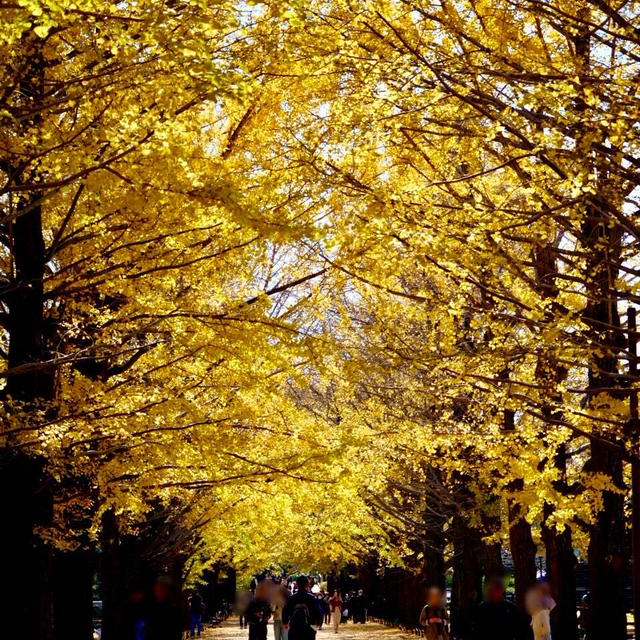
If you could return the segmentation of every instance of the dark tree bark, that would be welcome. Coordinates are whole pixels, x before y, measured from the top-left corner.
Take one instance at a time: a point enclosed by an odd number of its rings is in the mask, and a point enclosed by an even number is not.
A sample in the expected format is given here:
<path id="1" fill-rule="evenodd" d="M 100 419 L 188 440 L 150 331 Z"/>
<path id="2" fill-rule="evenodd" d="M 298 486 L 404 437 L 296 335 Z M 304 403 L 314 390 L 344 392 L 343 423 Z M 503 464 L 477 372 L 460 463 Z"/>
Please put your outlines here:
<path id="1" fill-rule="evenodd" d="M 424 583 L 426 587 L 437 586 L 444 590 L 445 584 L 445 566 L 444 551 L 446 542 L 443 527 L 443 523 L 440 517 L 434 519 L 426 515 L 425 520 L 426 526 L 424 535 L 422 572 Z"/>
<path id="2" fill-rule="evenodd" d="M 182 587 L 188 555 L 184 550 L 196 548 L 193 531 L 183 528 L 184 506 L 177 503 L 170 506 L 158 504 L 150 508 L 145 521 L 138 523 L 135 532 L 122 533 L 117 516 L 111 508 L 103 514 L 101 534 L 101 559 L 100 566 L 103 590 L 103 619 L 102 640 L 120 640 L 127 636 L 127 610 L 132 592 L 142 589 L 148 593 L 154 582 L 161 576 L 170 579 L 175 603 L 182 607 L 186 604 L 183 599 Z"/>
<path id="3" fill-rule="evenodd" d="M 485 580 L 498 577 L 503 577 L 505 573 L 505 569 L 502 557 L 502 546 L 498 543 L 486 543 L 483 541 L 478 551 L 478 557 L 482 572 L 483 577 Z"/>
<path id="4" fill-rule="evenodd" d="M 101 552 L 100 572 L 102 583 L 103 614 L 102 623 L 102 639 L 107 640 L 115 640 L 126 637 L 125 620 L 125 608 L 127 596 L 129 579 L 126 573 L 127 562 L 120 544 L 120 533 L 118 520 L 114 511 L 110 509 L 103 513 L 101 535 Z"/>
<path id="5" fill-rule="evenodd" d="M 624 513 L 624 496 L 606 490 L 603 497 L 604 504 L 596 519 L 591 531 L 588 552 L 589 576 L 589 615 L 588 636 L 589 640 L 604 640 L 626 637 L 626 612 L 624 592 L 627 555 L 625 544 Z M 619 454 L 606 445 L 593 442 L 591 448 L 591 458 L 587 470 L 609 475 L 617 486 L 622 487 L 622 465 Z"/>
<path id="6" fill-rule="evenodd" d="M 535 561 L 537 549 L 532 537 L 531 526 L 528 522 L 520 513 L 520 507 L 516 502 L 510 501 L 509 511 L 510 526 L 509 530 L 510 546 L 514 569 L 515 593 L 515 603 L 521 610 L 525 610 L 525 597 L 528 589 L 536 583 L 536 566 Z"/>
<path id="7" fill-rule="evenodd" d="M 593 346 L 589 355 L 588 403 L 592 404 L 596 399 L 601 410 L 609 398 L 616 398 L 615 388 L 620 386 L 622 381 L 618 374 L 618 353 L 626 349 L 626 340 L 621 330 L 618 308 L 618 276 L 622 244 L 623 230 L 616 220 L 616 210 L 623 206 L 617 187 L 609 182 L 609 172 L 606 164 L 593 166 L 592 141 L 588 135 L 580 136 L 580 128 L 587 132 L 587 128 L 578 123 L 577 147 L 585 159 L 585 169 L 597 176 L 597 194 L 584 200 L 584 212 L 578 240 L 585 252 L 584 277 L 587 301 L 582 318 L 588 328 L 587 337 Z M 624 600 L 624 579 L 627 560 L 624 548 L 624 510 L 623 497 L 607 490 L 603 495 L 604 504 L 591 530 L 588 554 L 590 593 L 590 606 L 587 631 L 589 640 L 603 640 L 611 638 L 624 638 L 626 634 L 626 616 Z M 591 442 L 591 458 L 585 470 L 606 475 L 616 486 L 622 488 L 622 460 L 614 440 L 606 443 L 611 434 L 600 434 L 597 422 L 593 429 L 596 436 Z M 586 87 L 591 83 L 592 68 L 591 53 L 593 47 L 591 27 L 587 18 L 576 31 L 573 40 L 579 86 Z M 575 113 L 586 113 L 588 102 L 583 93 L 579 91 L 574 104 Z M 582 16 L 588 17 L 588 9 L 582 8 Z M 623 392 L 619 399 L 626 398 Z"/>
<path id="8" fill-rule="evenodd" d="M 54 612 L 54 640 L 91 640 L 93 635 L 92 614 L 92 588 L 94 573 L 94 560 L 93 553 L 88 550 L 76 550 L 68 552 L 58 551 L 54 553 L 53 572 L 54 578 L 53 582 L 54 590 L 53 608 Z"/>
<path id="9" fill-rule="evenodd" d="M 576 558 L 573 551 L 571 530 L 566 526 L 562 533 L 544 526 L 542 534 L 546 550 L 546 566 L 552 594 L 557 606 L 552 610 L 551 615 L 552 632 L 556 637 L 573 639 L 577 637 L 576 586 L 575 574 Z"/>
<path id="10" fill-rule="evenodd" d="M 583 316 L 593 340 L 600 348 L 591 355 L 589 370 L 589 402 L 597 398 L 600 405 L 609 397 L 616 401 L 618 393 L 610 390 L 621 385 L 617 353 L 627 345 L 621 327 L 615 293 L 617 270 L 615 266 L 620 258 L 622 231 L 617 225 L 612 228 L 606 215 L 608 201 L 599 201 L 588 207 L 582 230 L 582 242 L 589 250 L 589 257 L 586 262 L 586 277 L 589 298 Z M 628 562 L 625 540 L 624 497 L 618 493 L 606 490 L 603 494 L 603 506 L 591 530 L 588 554 L 590 593 L 589 640 L 604 640 L 608 638 L 624 638 L 626 633 L 626 616 L 624 596 L 625 573 Z M 614 442 L 607 434 L 601 439 L 597 437 L 591 440 L 591 457 L 584 469 L 588 472 L 602 474 L 610 478 L 615 487 L 624 489 L 622 457 Z M 626 396 L 622 389 L 619 395 L 621 399 Z"/>
<path id="11" fill-rule="evenodd" d="M 9 437 L 7 448 L 0 453 L 0 508 L 7 521 L 0 535 L 4 590 L 0 600 L 4 609 L 2 617 L 3 635 L 16 638 L 24 634 L 27 623 L 33 640 L 51 640 L 53 627 L 52 578 L 52 550 L 38 538 L 38 531 L 51 525 L 53 510 L 52 479 L 48 476 L 42 459 L 28 455 L 13 447 L 13 439 Z M 0 294 L 8 312 L 6 327 L 8 338 L 8 377 L 3 394 L 10 427 L 29 427 L 39 412 L 50 412 L 54 393 L 54 376 L 52 370 L 43 365 L 47 356 L 44 341 L 44 307 L 43 284 L 45 261 L 45 247 L 42 227 L 41 194 L 37 192 L 24 192 L 11 203 L 12 220 L 7 224 L 13 269 L 9 282 Z M 40 39 L 29 31 L 23 38 L 26 65 L 20 84 L 20 106 L 26 115 L 21 122 L 25 136 L 38 130 L 43 99 L 46 64 Z M 16 185 L 37 181 L 37 167 L 32 166 L 27 170 L 19 164 L 3 167 L 11 182 Z"/>
<path id="12" fill-rule="evenodd" d="M 7 638 L 20 637 L 25 633 L 25 621 L 28 621 L 31 636 L 34 640 L 51 639 L 52 620 L 51 549 L 41 541 L 37 534 L 37 526 L 49 526 L 51 519 L 52 496 L 49 480 L 44 472 L 42 462 L 34 458 L 5 451 L 0 454 L 0 511 L 4 516 L 4 522 L 0 530 L 0 551 L 2 558 L 3 581 L 0 596 L 2 612 L 2 636 Z"/>
<path id="13" fill-rule="evenodd" d="M 482 568 L 480 564 L 479 550 L 482 544 L 480 536 L 477 532 L 466 525 L 462 517 L 456 516 L 453 522 L 453 578 L 451 600 L 451 628 L 453 636 L 465 640 L 471 637 L 471 622 L 475 614 L 475 609 L 481 600 L 482 590 Z"/>

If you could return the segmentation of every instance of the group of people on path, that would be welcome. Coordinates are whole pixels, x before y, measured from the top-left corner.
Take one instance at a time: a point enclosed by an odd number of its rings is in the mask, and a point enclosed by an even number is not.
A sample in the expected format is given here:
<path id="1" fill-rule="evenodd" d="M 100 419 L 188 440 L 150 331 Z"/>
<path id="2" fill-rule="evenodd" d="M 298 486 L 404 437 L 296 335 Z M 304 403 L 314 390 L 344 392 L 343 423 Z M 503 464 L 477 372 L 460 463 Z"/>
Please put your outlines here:
<path id="1" fill-rule="evenodd" d="M 556 606 L 550 594 L 548 582 L 540 582 L 530 589 L 526 596 L 526 613 L 505 598 L 505 584 L 502 579 L 497 578 L 489 581 L 486 591 L 486 597 L 470 614 L 468 619 L 463 621 L 464 637 L 476 640 L 551 640 L 550 612 Z M 449 640 L 449 622 L 444 594 L 440 588 L 433 587 L 429 590 L 427 602 L 420 615 L 420 621 L 426 640 Z"/>
<path id="2" fill-rule="evenodd" d="M 349 593 L 343 598 L 337 589 L 330 593 L 319 591 L 313 594 L 310 589 L 310 580 L 305 576 L 299 576 L 291 586 L 285 582 L 279 583 L 269 578 L 252 582 L 251 594 L 240 595 L 237 605 L 241 628 L 249 627 L 249 640 L 267 640 L 268 622 L 273 621 L 274 640 L 314 640 L 318 629 L 331 623 L 334 633 L 338 633 L 340 625 L 351 617 L 354 623 L 365 623 L 367 615 L 366 602 L 362 589 L 357 593 Z"/>

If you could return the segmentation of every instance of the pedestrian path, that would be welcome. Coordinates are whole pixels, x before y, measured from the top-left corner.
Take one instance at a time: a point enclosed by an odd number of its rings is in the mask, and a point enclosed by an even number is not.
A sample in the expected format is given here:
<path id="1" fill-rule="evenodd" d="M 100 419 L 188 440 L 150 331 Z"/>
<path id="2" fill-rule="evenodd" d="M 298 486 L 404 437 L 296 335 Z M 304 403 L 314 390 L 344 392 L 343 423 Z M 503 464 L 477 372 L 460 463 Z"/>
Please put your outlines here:
<path id="1" fill-rule="evenodd" d="M 317 640 L 416 640 L 416 637 L 402 632 L 396 628 L 370 623 L 363 625 L 355 625 L 350 622 L 341 627 L 338 635 L 334 634 L 333 629 L 328 627 L 319 631 L 317 635 Z M 202 635 L 203 640 L 248 640 L 248 630 L 241 630 L 236 619 L 230 619 L 218 628 L 206 630 Z M 273 631 L 270 624 L 267 640 L 273 640 Z"/>

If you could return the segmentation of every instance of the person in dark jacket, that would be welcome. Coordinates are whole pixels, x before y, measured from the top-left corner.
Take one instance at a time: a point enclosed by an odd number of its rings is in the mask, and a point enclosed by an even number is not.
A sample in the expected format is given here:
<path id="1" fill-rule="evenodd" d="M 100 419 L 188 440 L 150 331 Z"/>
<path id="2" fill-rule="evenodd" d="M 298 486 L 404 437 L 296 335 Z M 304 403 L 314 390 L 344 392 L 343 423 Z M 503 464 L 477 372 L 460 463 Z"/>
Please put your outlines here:
<path id="1" fill-rule="evenodd" d="M 193 592 L 189 600 L 189 615 L 190 637 L 194 637 L 197 629 L 197 636 L 199 637 L 202 632 L 202 620 L 204 612 L 204 604 L 202 598 L 197 591 Z"/>
<path id="2" fill-rule="evenodd" d="M 126 632 L 125 640 L 144 640 L 146 632 L 148 609 L 145 598 L 145 590 L 141 587 L 135 587 L 130 590 L 124 613 L 124 625 Z"/>
<path id="3" fill-rule="evenodd" d="M 266 592 L 267 588 L 265 581 L 258 584 L 255 592 L 255 596 L 248 606 L 246 612 L 246 618 L 249 625 L 249 640 L 267 640 L 267 625 L 272 613 L 271 606 Z"/>
<path id="4" fill-rule="evenodd" d="M 283 610 L 283 621 L 286 629 L 288 629 L 288 640 L 314 640 L 316 631 L 315 627 L 321 627 L 324 619 L 324 612 L 317 598 L 308 591 L 309 581 L 306 576 L 300 576 L 296 582 L 298 589 L 288 600 Z"/>
<path id="5" fill-rule="evenodd" d="M 174 600 L 170 581 L 166 578 L 159 578 L 154 585 L 152 591 L 153 598 L 149 608 L 145 640 L 181 640 L 184 625 L 183 615 L 181 610 Z"/>
<path id="6" fill-rule="evenodd" d="M 367 613 L 367 602 L 362 589 L 361 588 L 351 600 L 349 604 L 350 611 L 354 624 L 362 623 L 363 625 L 366 621 Z"/>
<path id="7" fill-rule="evenodd" d="M 487 599 L 478 606 L 476 618 L 474 622 L 473 640 L 526 640 L 529 636 L 529 627 L 527 617 L 513 604 L 505 600 L 505 588 L 502 579 L 492 579 L 487 587 Z"/>

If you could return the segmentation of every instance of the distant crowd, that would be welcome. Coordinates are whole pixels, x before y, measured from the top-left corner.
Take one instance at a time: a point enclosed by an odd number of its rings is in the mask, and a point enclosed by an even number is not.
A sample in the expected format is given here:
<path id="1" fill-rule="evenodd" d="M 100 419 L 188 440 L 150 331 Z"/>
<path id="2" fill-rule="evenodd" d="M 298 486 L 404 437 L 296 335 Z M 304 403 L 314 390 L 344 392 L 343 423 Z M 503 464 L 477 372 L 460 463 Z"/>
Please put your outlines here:
<path id="1" fill-rule="evenodd" d="M 367 620 L 368 602 L 363 590 L 346 592 L 343 596 L 339 590 L 325 591 L 304 575 L 293 581 L 267 574 L 261 580 L 253 579 L 250 591 L 239 595 L 236 605 L 240 628 L 248 628 L 248 640 L 267 640 L 269 621 L 273 622 L 273 640 L 314 640 L 318 630 L 325 626 L 337 634 L 341 625 L 351 620 L 356 624 L 364 624 Z M 551 640 L 550 614 L 555 605 L 546 582 L 537 583 L 527 594 L 525 612 L 505 598 L 505 584 L 500 578 L 488 581 L 484 599 L 476 603 L 467 619 L 462 622 L 462 637 L 477 640 Z M 420 614 L 419 623 L 427 640 L 451 640 L 446 593 L 436 586 L 429 589 L 426 603 Z"/>
<path id="2" fill-rule="evenodd" d="M 238 594 L 235 605 L 240 627 L 248 630 L 248 640 L 268 640 L 268 626 L 272 622 L 273 640 L 315 640 L 317 631 L 324 627 L 337 634 L 344 623 L 365 624 L 370 604 L 363 590 L 324 590 L 311 577 L 299 576 L 294 580 L 268 573 L 252 580 L 249 591 Z M 505 586 L 501 578 L 488 581 L 483 601 L 475 603 L 467 618 L 459 622 L 457 636 L 472 640 L 551 640 L 550 615 L 555 606 L 547 582 L 540 582 L 528 591 L 525 612 L 505 598 Z M 179 602 L 168 578 L 159 578 L 148 593 L 135 589 L 131 591 L 125 613 L 126 640 L 180 640 L 185 634 L 192 637 L 201 635 L 205 606 L 201 595 L 194 589 Z M 435 585 L 428 590 L 427 601 L 419 616 L 419 623 L 427 640 L 451 640 L 446 593 Z M 225 611 L 217 613 L 214 618 L 225 617 L 231 608 L 224 604 Z"/>
<path id="3" fill-rule="evenodd" d="M 327 591 L 323 590 L 311 579 L 306 576 L 300 576 L 294 580 L 268 574 L 252 581 L 250 591 L 239 595 L 236 604 L 236 610 L 241 628 L 248 628 L 250 640 L 266 640 L 268 623 L 273 620 L 274 640 L 314 640 L 317 631 L 325 625 L 329 627 L 337 634 L 341 625 L 350 620 L 357 624 L 365 624 L 367 617 L 367 601 L 363 590 L 346 592 L 343 596 L 339 590 Z"/>

